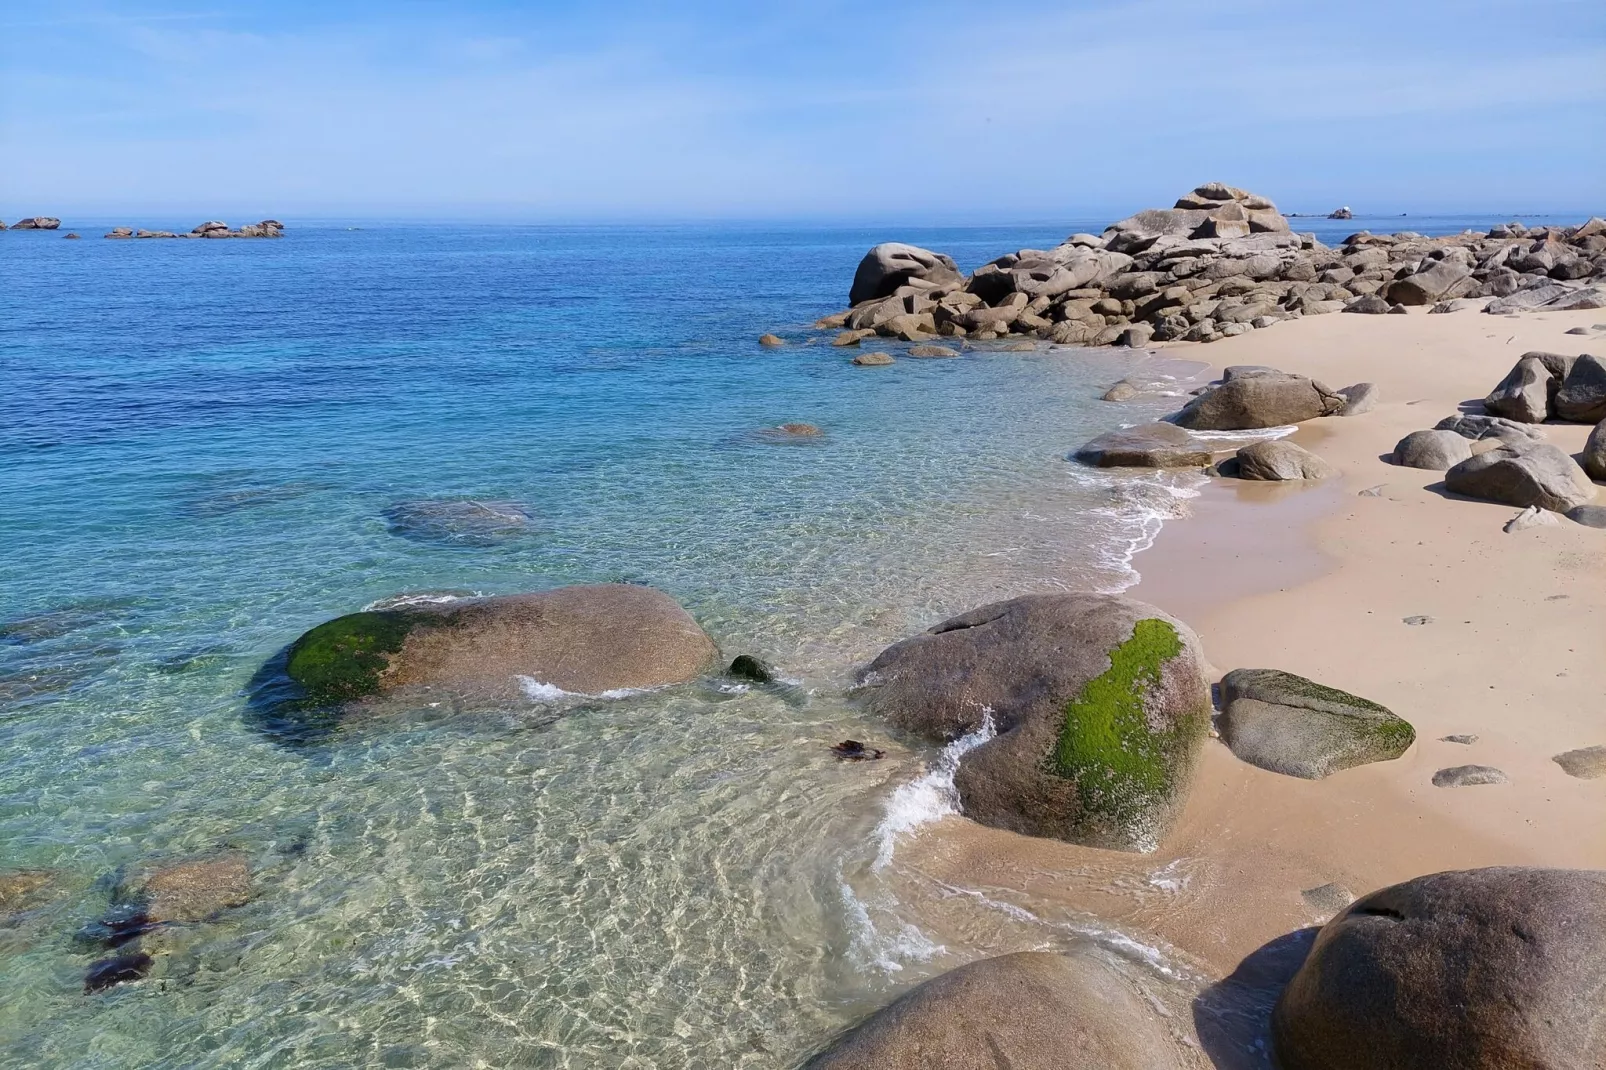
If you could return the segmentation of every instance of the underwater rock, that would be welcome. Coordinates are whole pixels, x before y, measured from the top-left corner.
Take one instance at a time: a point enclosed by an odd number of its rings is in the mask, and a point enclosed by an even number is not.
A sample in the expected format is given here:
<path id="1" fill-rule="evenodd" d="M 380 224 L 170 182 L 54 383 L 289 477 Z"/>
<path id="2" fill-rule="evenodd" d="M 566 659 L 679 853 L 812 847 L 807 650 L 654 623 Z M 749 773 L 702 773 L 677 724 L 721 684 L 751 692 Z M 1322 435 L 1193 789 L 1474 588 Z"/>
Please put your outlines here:
<path id="1" fill-rule="evenodd" d="M 885 757 L 885 750 L 869 748 L 859 740 L 847 739 L 832 746 L 831 751 L 840 760 L 878 760 Z"/>
<path id="2" fill-rule="evenodd" d="M 416 541 L 451 546 L 480 547 L 492 546 L 528 533 L 532 525 L 532 517 L 522 504 L 510 501 L 463 499 L 418 499 L 398 502 L 386 508 L 382 514 L 393 534 Z"/>
<path id="3" fill-rule="evenodd" d="M 91 965 L 85 975 L 84 992 L 88 994 L 105 990 L 114 986 L 139 980 L 147 976 L 153 964 L 153 959 L 149 954 L 137 951 L 97 961 Z"/>

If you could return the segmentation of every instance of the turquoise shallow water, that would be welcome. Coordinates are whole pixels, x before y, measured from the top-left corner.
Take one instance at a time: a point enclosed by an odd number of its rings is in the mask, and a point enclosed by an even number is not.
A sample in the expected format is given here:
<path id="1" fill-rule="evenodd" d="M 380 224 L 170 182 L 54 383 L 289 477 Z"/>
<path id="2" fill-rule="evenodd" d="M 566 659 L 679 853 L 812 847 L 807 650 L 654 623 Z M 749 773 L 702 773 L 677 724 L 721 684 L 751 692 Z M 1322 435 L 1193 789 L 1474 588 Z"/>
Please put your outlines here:
<path id="1" fill-rule="evenodd" d="M 1085 924 L 977 924 L 964 944 L 944 943 L 901 905 L 891 855 L 897 832 L 945 806 L 936 754 L 889 740 L 840 696 L 852 667 L 890 641 L 985 600 L 1054 587 L 1118 589 L 1131 581 L 1130 555 L 1158 529 L 1155 512 L 1110 498 L 1121 478 L 1072 468 L 1063 454 L 1101 429 L 1164 412 L 1164 400 L 1113 409 L 1095 398 L 1131 365 L 1126 353 L 969 351 L 963 358 L 857 370 L 828 345 L 756 346 L 766 329 L 804 342 L 812 319 L 840 307 L 854 263 L 879 232 L 793 228 L 555 228 L 295 225 L 282 241 L 103 242 L 100 227 L 68 220 L 93 240 L 1 233 L 0 623 L 0 751 L 0 870 L 49 870 L 50 890 L 0 929 L 0 1065 L 63 1067 L 624 1066 L 789 1065 L 841 1025 L 915 979 L 988 951 L 1089 938 Z M 424 708 L 353 726 L 314 746 L 292 746 L 251 716 L 244 688 L 266 658 L 316 622 L 404 591 L 510 592 L 605 579 L 649 583 L 681 598 L 724 649 L 770 657 L 796 685 L 745 691 L 720 680 L 616 701 L 461 713 Z M 162 934 L 148 980 L 86 997 L 82 973 L 99 952 L 72 939 L 143 866 L 225 848 L 244 852 L 253 866 L 253 902 L 204 925 Z M 532 519 L 527 532 L 485 546 L 402 537 L 385 520 L 397 501 L 463 497 L 520 503 Z M 964 267 L 1098 223 L 1054 227 L 900 231 L 896 236 L 953 253 Z M 838 765 L 825 748 L 844 735 L 881 740 L 889 761 Z M 753 432 L 796 419 L 825 429 L 819 440 L 783 445 Z"/>

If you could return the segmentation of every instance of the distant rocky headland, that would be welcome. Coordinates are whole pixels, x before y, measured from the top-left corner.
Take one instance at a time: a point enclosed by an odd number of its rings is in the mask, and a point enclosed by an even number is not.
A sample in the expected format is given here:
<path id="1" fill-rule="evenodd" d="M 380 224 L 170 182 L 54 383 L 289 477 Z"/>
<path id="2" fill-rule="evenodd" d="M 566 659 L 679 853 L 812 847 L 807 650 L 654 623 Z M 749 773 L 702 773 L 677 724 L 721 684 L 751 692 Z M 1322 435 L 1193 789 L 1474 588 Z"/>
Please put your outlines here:
<path id="1" fill-rule="evenodd" d="M 155 231 L 118 226 L 103 236 L 109 239 L 181 238 L 277 238 L 283 235 L 284 225 L 276 220 L 269 219 L 232 229 L 223 221 L 207 221 L 184 233 L 160 230 Z M 0 220 L 0 230 L 58 230 L 62 221 L 56 217 L 35 216 L 22 219 L 8 226 Z M 65 236 L 71 238 L 80 237 L 75 232 Z"/>
<path id="2" fill-rule="evenodd" d="M 1389 313 L 1427 304 L 1433 312 L 1454 310 L 1463 299 L 1489 299 L 1488 313 L 1606 308 L 1606 219 L 1594 218 L 1576 227 L 1525 227 L 1521 222 L 1434 238 L 1408 231 L 1387 235 L 1358 232 L 1333 249 L 1309 234 L 1295 233 L 1271 200 L 1219 182 L 1190 191 L 1168 209 L 1148 209 L 1111 225 L 1100 235 L 1076 233 L 1051 250 L 1023 249 L 997 258 L 966 277 L 947 255 L 901 243 L 875 245 L 859 264 L 849 295 L 850 309 L 818 320 L 818 329 L 841 330 L 834 343 L 853 346 L 874 335 L 920 343 L 941 336 L 988 340 L 1017 336 L 1079 346 L 1135 346 L 1174 340 L 1212 342 L 1294 318 L 1332 312 Z"/>

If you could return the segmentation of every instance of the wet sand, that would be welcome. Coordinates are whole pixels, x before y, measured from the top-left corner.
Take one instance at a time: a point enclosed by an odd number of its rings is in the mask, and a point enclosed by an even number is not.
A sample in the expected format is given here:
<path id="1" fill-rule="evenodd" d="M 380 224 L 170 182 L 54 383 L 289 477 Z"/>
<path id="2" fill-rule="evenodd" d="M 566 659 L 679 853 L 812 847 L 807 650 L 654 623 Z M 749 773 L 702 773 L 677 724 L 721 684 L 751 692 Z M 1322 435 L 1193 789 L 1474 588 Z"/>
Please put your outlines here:
<path id="1" fill-rule="evenodd" d="M 1319 486 L 1266 486 L 1216 479 L 1194 503 L 1194 517 L 1169 523 L 1155 546 L 1136 562 L 1145 579 L 1130 592 L 1191 622 L 1219 673 L 1238 667 L 1279 667 L 1382 702 L 1416 726 L 1418 741 L 1404 757 L 1305 782 L 1240 763 L 1220 741 L 1209 741 L 1184 816 L 1156 853 L 1144 856 L 1098 851 L 996 831 L 950 816 L 900 849 L 900 862 L 941 886 L 963 885 L 1043 914 L 1092 915 L 1158 938 L 1210 976 L 1222 977 L 1258 948 L 1330 914 L 1300 892 L 1337 881 L 1357 895 L 1425 872 L 1500 864 L 1606 867 L 1606 782 L 1571 779 L 1551 758 L 1562 751 L 1606 742 L 1606 533 L 1569 522 L 1509 535 L 1501 530 L 1516 508 L 1445 497 L 1440 474 L 1396 467 L 1383 460 L 1398 439 L 1482 398 L 1526 350 L 1606 353 L 1606 332 L 1570 337 L 1566 329 L 1606 321 L 1606 310 L 1496 318 L 1471 311 L 1444 316 L 1316 316 L 1207 346 L 1170 346 L 1163 354 L 1227 364 L 1265 364 L 1317 377 L 1335 388 L 1366 380 L 1379 383 L 1381 399 L 1372 413 L 1305 425 L 1294 439 L 1334 463 L 1342 475 Z M 1438 768 L 1472 763 L 1497 766 L 1511 777 L 1505 785 L 1436 789 L 1430 779 Z M 1590 428 L 1559 424 L 1546 429 L 1551 441 L 1576 454 Z M 1480 737 L 1469 746 L 1439 740 L 1462 732 Z"/>

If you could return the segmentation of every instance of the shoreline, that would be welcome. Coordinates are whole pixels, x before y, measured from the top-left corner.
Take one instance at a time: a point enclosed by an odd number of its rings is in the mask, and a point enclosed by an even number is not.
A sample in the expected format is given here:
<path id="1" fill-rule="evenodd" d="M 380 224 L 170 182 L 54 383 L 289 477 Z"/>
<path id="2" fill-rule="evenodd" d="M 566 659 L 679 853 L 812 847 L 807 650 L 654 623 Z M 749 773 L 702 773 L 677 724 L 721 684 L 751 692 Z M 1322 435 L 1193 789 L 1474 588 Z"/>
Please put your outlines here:
<path id="1" fill-rule="evenodd" d="M 1568 337 L 1566 329 L 1606 320 L 1599 310 L 1494 318 L 1471 310 L 1445 316 L 1323 316 L 1215 343 L 1211 364 L 1266 364 L 1338 385 L 1363 380 L 1378 382 L 1383 398 L 1370 414 L 1310 422 L 1291 438 L 1336 465 L 1340 476 L 1311 486 L 1212 479 L 1192 501 L 1193 516 L 1169 523 L 1134 563 L 1142 578 L 1124 593 L 1177 615 L 1198 632 L 1217 675 L 1239 667 L 1282 668 L 1381 702 L 1415 725 L 1418 740 L 1403 756 L 1307 782 L 1240 762 L 1220 740 L 1208 741 L 1182 818 L 1155 853 L 1135 856 L 1018 836 L 949 816 L 900 848 L 900 860 L 932 881 L 988 888 L 1033 910 L 1093 916 L 1155 936 L 1220 978 L 1269 941 L 1331 916 L 1301 894 L 1333 882 L 1355 895 L 1434 871 L 1517 864 L 1591 868 L 1606 866 L 1603 782 L 1571 779 L 1550 759 L 1562 751 L 1606 742 L 1606 721 L 1597 710 L 1606 670 L 1596 657 L 1606 635 L 1606 557 L 1599 532 L 1568 521 L 1511 535 L 1501 530 L 1516 508 L 1443 496 L 1440 473 L 1396 467 L 1383 459 L 1398 439 L 1483 396 L 1527 350 L 1599 351 L 1598 337 Z M 1467 788 L 1433 787 L 1435 769 L 1474 762 L 1497 766 L 1511 776 L 1508 784 Z M 1544 425 L 1550 440 L 1575 453 L 1590 430 L 1585 425 Z M 1156 359 L 1202 359 L 1196 344 L 1159 349 Z M 1456 732 L 1480 736 L 1470 747 L 1439 739 Z M 1434 617 L 1425 627 L 1404 624 L 1414 614 Z"/>

